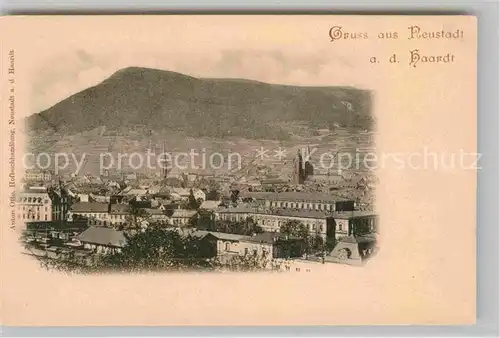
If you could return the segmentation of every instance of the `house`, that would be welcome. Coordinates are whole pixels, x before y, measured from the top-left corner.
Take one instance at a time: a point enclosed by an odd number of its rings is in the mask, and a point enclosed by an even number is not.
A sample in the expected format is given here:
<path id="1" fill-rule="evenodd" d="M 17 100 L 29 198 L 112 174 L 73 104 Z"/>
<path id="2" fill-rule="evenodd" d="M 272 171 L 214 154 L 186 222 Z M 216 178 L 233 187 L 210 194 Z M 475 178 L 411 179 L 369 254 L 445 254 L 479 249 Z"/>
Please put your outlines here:
<path id="1" fill-rule="evenodd" d="M 60 185 L 56 187 L 48 189 L 48 193 L 52 202 L 52 220 L 65 220 L 69 211 L 70 206 L 75 202 L 75 198 L 70 194 L 66 188 Z"/>
<path id="2" fill-rule="evenodd" d="M 283 225 L 290 221 L 295 221 L 304 225 L 311 236 L 319 236 L 324 238 L 336 236 L 335 229 L 335 224 L 333 216 L 321 211 L 309 210 L 298 210 L 280 209 L 264 210 L 256 208 L 220 208 L 214 211 L 216 220 L 224 220 L 236 222 L 251 218 L 265 231 L 278 232 Z"/>
<path id="3" fill-rule="evenodd" d="M 108 203 L 88 202 L 78 202 L 73 204 L 68 214 L 68 220 L 70 221 L 80 219 L 88 219 L 89 225 L 107 225 L 108 218 L 110 205 Z"/>
<path id="4" fill-rule="evenodd" d="M 198 230 L 191 233 L 192 236 L 201 238 L 205 238 L 205 242 L 212 242 L 215 248 L 215 251 L 218 256 L 225 255 L 240 255 L 245 249 L 241 249 L 240 242 L 250 236 L 243 236 L 245 235 L 232 234 L 219 232 L 215 232 L 200 230 Z"/>
<path id="5" fill-rule="evenodd" d="M 80 193 L 77 195 L 80 202 L 90 202 L 90 195 L 88 194 Z"/>
<path id="6" fill-rule="evenodd" d="M 17 213 L 17 219 L 24 222 L 33 221 L 51 221 L 53 218 L 53 202 L 46 187 L 30 187 L 24 189 L 17 194 L 17 201 L 16 205 Z"/>
<path id="7" fill-rule="evenodd" d="M 129 205 L 136 208 L 152 208 L 152 201 L 150 200 L 134 200 L 136 199 L 129 201 Z"/>
<path id="8" fill-rule="evenodd" d="M 300 257 L 303 253 L 305 248 L 305 243 L 303 239 L 297 238 L 293 238 L 285 234 L 277 232 L 265 232 L 241 239 L 239 247 L 240 255 L 245 255 L 252 254 L 271 259 Z"/>
<path id="9" fill-rule="evenodd" d="M 170 224 L 172 225 L 179 226 L 183 226 L 188 225 L 191 220 L 192 219 L 197 215 L 197 211 L 195 210 L 181 209 L 175 209 L 171 217 L 170 218 Z"/>
<path id="10" fill-rule="evenodd" d="M 124 192 L 122 190 L 122 194 L 127 197 L 143 197 L 147 195 L 147 191 L 146 189 L 136 188 L 130 188 L 132 189 L 128 189 L 128 191 Z"/>
<path id="11" fill-rule="evenodd" d="M 314 175 L 310 175 L 306 178 L 305 182 L 320 183 L 335 184 L 337 185 L 343 182 L 344 180 L 342 176 L 340 175 L 320 174 L 316 174 Z"/>
<path id="12" fill-rule="evenodd" d="M 145 213 L 146 211 L 148 223 L 154 223 L 167 224 L 169 221 L 169 217 L 160 209 L 148 208 L 144 208 Z"/>
<path id="13" fill-rule="evenodd" d="M 206 199 L 206 193 L 201 189 L 193 189 L 193 196 L 194 196 L 196 200 L 200 200 L 205 201 Z"/>
<path id="14" fill-rule="evenodd" d="M 373 235 L 356 236 L 352 235 L 340 240 L 335 247 L 330 253 L 329 255 L 325 256 L 325 261 L 352 265 L 360 265 L 369 258 L 375 254 L 377 250 L 376 237 Z"/>
<path id="15" fill-rule="evenodd" d="M 173 201 L 178 201 L 187 200 L 187 198 L 184 198 L 180 195 L 178 193 L 172 192 L 170 195 L 170 199 Z"/>
<path id="16" fill-rule="evenodd" d="M 233 208 L 218 208 L 214 210 L 216 220 L 222 220 L 236 222 L 243 221 L 252 215 L 257 212 L 258 209 L 249 207 L 238 206 Z"/>
<path id="17" fill-rule="evenodd" d="M 128 222 L 130 215 L 130 206 L 126 204 L 111 204 L 110 206 L 109 219 L 109 224 L 113 226 L 118 225 L 124 225 Z"/>
<path id="18" fill-rule="evenodd" d="M 106 196 L 98 194 L 90 193 L 89 196 L 89 201 L 101 203 L 109 203 L 110 201 L 110 196 Z"/>
<path id="19" fill-rule="evenodd" d="M 171 193 L 170 188 L 166 187 L 161 187 L 155 195 L 160 198 L 169 198 Z"/>
<path id="20" fill-rule="evenodd" d="M 116 230 L 111 228 L 99 227 L 89 227 L 89 228 L 76 237 L 83 245 L 84 249 L 89 249 L 97 253 L 104 254 L 110 253 L 121 252 L 121 249 L 125 246 L 127 242 L 127 238 L 125 237 L 124 232 Z"/>
<path id="21" fill-rule="evenodd" d="M 277 178 L 267 178 L 260 181 L 260 185 L 265 189 L 269 188 L 273 188 L 289 184 L 289 180 L 285 179 Z"/>
<path id="22" fill-rule="evenodd" d="M 70 212 L 68 214 L 68 220 L 81 219 L 88 219 L 89 225 L 111 226 L 118 225 L 125 225 L 130 214 L 129 206 L 125 204 L 97 203 L 99 202 L 79 202 L 72 205 Z"/>
<path id="23" fill-rule="evenodd" d="M 335 230 L 336 238 L 340 238 L 349 236 L 354 235 L 360 235 L 376 233 L 378 232 L 378 215 L 373 212 L 369 211 L 349 211 L 345 212 L 337 212 L 332 215 L 334 219 L 335 226 Z"/>
<path id="24" fill-rule="evenodd" d="M 198 239 L 200 243 L 197 253 L 198 257 L 211 258 L 218 256 L 217 248 L 218 242 L 218 238 L 211 233 L 206 231 L 200 231 L 192 229 L 186 228 L 176 228 L 172 230 L 177 232 L 183 237 L 191 236 L 190 237 Z"/>
<path id="25" fill-rule="evenodd" d="M 178 199 L 185 200 L 186 200 L 189 198 L 190 194 L 190 190 L 185 188 L 173 188 L 172 191 L 172 196 Z"/>
<path id="26" fill-rule="evenodd" d="M 157 185 L 152 185 L 147 188 L 147 191 L 149 195 L 156 195 L 160 192 L 163 187 L 161 185 L 155 184 Z"/>
<path id="27" fill-rule="evenodd" d="M 341 197 L 328 194 L 300 192 L 282 192 L 280 193 L 275 193 L 264 197 L 264 202 L 267 207 L 313 210 L 326 211 L 349 211 L 354 210 L 355 202 Z"/>
<path id="28" fill-rule="evenodd" d="M 48 235 L 50 234 L 52 238 L 59 238 L 63 239 L 69 237 L 70 234 L 83 232 L 88 227 L 86 221 L 74 221 L 76 222 L 61 221 L 40 221 L 30 222 L 26 223 L 25 233 L 34 235 L 35 237 L 41 233 Z"/>

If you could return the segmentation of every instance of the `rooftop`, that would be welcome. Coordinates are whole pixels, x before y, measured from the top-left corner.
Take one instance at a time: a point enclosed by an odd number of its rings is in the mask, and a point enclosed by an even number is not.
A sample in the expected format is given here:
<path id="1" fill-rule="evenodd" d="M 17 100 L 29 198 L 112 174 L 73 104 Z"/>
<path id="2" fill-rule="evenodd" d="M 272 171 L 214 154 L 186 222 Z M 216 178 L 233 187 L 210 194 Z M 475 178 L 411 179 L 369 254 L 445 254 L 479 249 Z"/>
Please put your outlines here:
<path id="1" fill-rule="evenodd" d="M 112 214 L 128 214 L 130 213 L 130 209 L 129 205 L 125 204 L 112 204 L 110 210 Z"/>
<path id="2" fill-rule="evenodd" d="M 256 236 L 247 237 L 244 241 L 256 243 L 261 243 L 272 244 L 279 240 L 287 240 L 291 238 L 287 235 L 282 233 L 276 232 L 264 232 L 262 233 L 254 235 Z M 296 239 L 298 238 L 293 238 Z"/>
<path id="3" fill-rule="evenodd" d="M 235 208 L 219 208 L 214 211 L 220 213 L 247 213 L 251 214 L 272 215 L 290 217 L 308 218 L 323 219 L 327 217 L 335 217 L 335 214 L 326 212 L 325 211 L 307 210 L 280 209 L 260 210 L 256 208 L 244 207 L 239 207 Z"/>
<path id="4" fill-rule="evenodd" d="M 349 199 L 329 194 L 321 193 L 295 192 L 281 192 L 277 193 L 273 192 L 247 192 L 240 195 L 244 198 L 248 198 L 249 197 L 257 199 L 279 200 L 284 201 L 297 201 L 320 202 L 329 202 L 346 201 Z"/>
<path id="5" fill-rule="evenodd" d="M 108 203 L 88 202 L 78 202 L 74 204 L 73 203 L 71 210 L 74 212 L 81 212 L 79 213 L 86 212 L 100 212 L 107 213 L 108 211 Z"/>
<path id="6" fill-rule="evenodd" d="M 210 234 L 218 239 L 232 241 L 237 241 L 244 240 L 250 238 L 249 236 L 241 235 L 237 234 L 233 234 L 218 232 L 214 232 L 201 230 L 197 230 L 193 232 L 192 231 L 191 235 L 196 237 L 200 237 L 200 238 Z"/>
<path id="7" fill-rule="evenodd" d="M 244 207 L 232 207 L 228 208 L 218 208 L 215 210 L 214 211 L 218 213 L 256 213 L 257 211 L 257 209 L 256 208 Z"/>
<path id="8" fill-rule="evenodd" d="M 290 217 L 311 218 L 319 219 L 323 219 L 327 217 L 334 217 L 334 213 L 322 211 L 312 210 L 304 210 L 282 209 L 272 209 L 274 210 L 259 212 L 260 214 L 274 215 Z"/>
<path id="9" fill-rule="evenodd" d="M 200 209 L 214 209 L 218 208 L 218 206 L 223 202 L 219 201 L 206 200 L 205 202 L 204 200 L 200 206 Z"/>
<path id="10" fill-rule="evenodd" d="M 170 217 L 175 218 L 190 218 L 197 214 L 197 211 L 195 210 L 181 209 L 175 209 L 173 215 Z"/>
<path id="11" fill-rule="evenodd" d="M 371 211 L 344 211 L 340 212 L 335 212 L 332 216 L 337 219 L 348 219 L 366 217 L 373 217 L 377 216 L 377 214 Z"/>
<path id="12" fill-rule="evenodd" d="M 145 212 L 151 215 L 164 215 L 163 211 L 161 209 L 149 208 L 144 208 Z"/>

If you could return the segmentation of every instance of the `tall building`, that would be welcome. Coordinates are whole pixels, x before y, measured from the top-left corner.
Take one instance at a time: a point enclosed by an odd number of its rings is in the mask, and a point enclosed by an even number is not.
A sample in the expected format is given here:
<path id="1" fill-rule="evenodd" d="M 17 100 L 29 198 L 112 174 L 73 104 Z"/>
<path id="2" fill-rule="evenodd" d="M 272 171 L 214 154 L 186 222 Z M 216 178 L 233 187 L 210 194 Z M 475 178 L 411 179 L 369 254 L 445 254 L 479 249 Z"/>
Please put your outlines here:
<path id="1" fill-rule="evenodd" d="M 312 165 L 309 160 L 310 152 L 309 145 L 305 154 L 306 160 L 303 158 L 300 150 L 297 151 L 297 154 L 293 162 L 294 169 L 292 183 L 297 184 L 303 184 L 307 177 L 314 174 L 314 169 Z"/>
<path id="2" fill-rule="evenodd" d="M 31 187 L 19 192 L 17 198 L 17 219 L 25 222 L 42 221 L 52 221 L 52 201 L 46 187 Z"/>
<path id="3" fill-rule="evenodd" d="M 315 175 L 314 174 L 314 168 L 310 161 L 310 155 L 311 157 L 310 148 L 308 145 L 304 166 L 304 172 L 305 176 L 304 179 L 305 179 L 309 176 Z"/>
<path id="4" fill-rule="evenodd" d="M 68 213 L 73 202 L 75 202 L 75 198 L 71 196 L 71 195 L 64 186 L 63 188 L 61 181 L 59 185 L 54 188 L 48 190 L 49 197 L 51 198 L 52 204 L 52 220 L 56 221 L 62 221 L 67 219 Z"/>
<path id="5" fill-rule="evenodd" d="M 294 169 L 293 172 L 293 177 L 292 182 L 295 184 L 303 184 L 304 182 L 304 166 L 302 156 L 300 152 L 300 150 L 298 150 L 295 158 L 293 162 Z"/>
<path id="6" fill-rule="evenodd" d="M 162 148 L 162 152 L 160 160 L 160 170 L 161 168 L 160 175 L 161 179 L 166 179 L 171 169 L 168 168 L 170 163 L 168 163 L 168 159 L 165 146 L 165 142 L 164 141 Z"/>

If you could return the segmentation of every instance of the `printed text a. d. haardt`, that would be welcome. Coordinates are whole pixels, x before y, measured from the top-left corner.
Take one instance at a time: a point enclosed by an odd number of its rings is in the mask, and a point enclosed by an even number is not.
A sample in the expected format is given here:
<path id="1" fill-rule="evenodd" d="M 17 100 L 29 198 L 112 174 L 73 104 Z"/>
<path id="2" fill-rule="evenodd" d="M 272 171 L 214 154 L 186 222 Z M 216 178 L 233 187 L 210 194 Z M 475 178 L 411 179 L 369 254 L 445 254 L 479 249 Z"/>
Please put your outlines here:
<path id="1" fill-rule="evenodd" d="M 414 49 L 409 51 L 409 65 L 417 68 L 417 64 L 440 64 L 451 63 L 455 62 L 455 55 L 450 52 L 442 54 L 422 53 L 419 49 Z"/>

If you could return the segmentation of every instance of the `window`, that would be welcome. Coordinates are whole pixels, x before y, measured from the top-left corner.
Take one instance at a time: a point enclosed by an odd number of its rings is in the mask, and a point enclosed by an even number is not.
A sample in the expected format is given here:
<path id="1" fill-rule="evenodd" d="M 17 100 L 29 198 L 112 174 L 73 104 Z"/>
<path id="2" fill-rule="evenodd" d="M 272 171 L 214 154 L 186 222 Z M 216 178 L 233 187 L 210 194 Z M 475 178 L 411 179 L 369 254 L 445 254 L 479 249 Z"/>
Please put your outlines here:
<path id="1" fill-rule="evenodd" d="M 230 251 L 230 242 L 226 242 L 225 245 L 225 251 Z"/>

